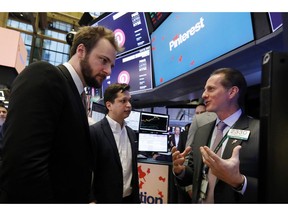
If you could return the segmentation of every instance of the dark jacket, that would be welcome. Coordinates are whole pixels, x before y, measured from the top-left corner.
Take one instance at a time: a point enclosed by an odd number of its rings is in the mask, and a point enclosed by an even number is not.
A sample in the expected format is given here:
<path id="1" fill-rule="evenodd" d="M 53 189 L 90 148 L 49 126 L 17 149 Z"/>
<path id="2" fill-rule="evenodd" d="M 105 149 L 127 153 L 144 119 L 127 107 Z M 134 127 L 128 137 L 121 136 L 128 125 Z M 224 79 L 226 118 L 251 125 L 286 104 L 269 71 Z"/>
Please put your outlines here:
<path id="1" fill-rule="evenodd" d="M 88 122 L 82 102 L 76 87 L 68 70 L 63 65 L 61 71 L 56 67 L 46 62 L 37 62 L 30 65 L 20 73 L 13 83 L 9 104 L 9 114 L 6 119 L 5 126 L 3 157 L 3 163 L 0 172 L 0 203 L 88 203 L 91 183 L 91 147 Z"/>
<path id="2" fill-rule="evenodd" d="M 92 141 L 93 153 L 93 157 L 94 175 L 93 182 L 92 199 L 95 199 L 97 203 L 122 203 L 123 191 L 123 180 L 122 167 L 116 143 L 111 129 L 107 119 L 105 118 L 90 127 L 90 132 Z M 138 143 L 136 139 L 136 136 L 132 129 L 126 126 L 128 136 L 131 144 L 132 156 L 132 180 L 131 184 L 132 188 L 132 197 L 133 203 L 140 203 L 139 194 L 139 187 L 138 172 L 137 163 Z"/>
<path id="3" fill-rule="evenodd" d="M 258 184 L 259 170 L 258 165 L 259 157 L 258 159 L 259 149 L 259 120 L 253 119 L 243 114 L 242 114 L 233 127 L 235 129 L 248 130 L 251 132 L 248 140 L 246 141 L 233 139 L 229 139 L 223 153 L 222 158 L 227 159 L 231 157 L 233 149 L 238 145 L 242 146 L 239 154 L 240 164 L 240 173 L 246 176 L 247 180 L 247 187 L 245 193 L 242 195 L 234 190 L 231 186 L 220 180 L 217 180 L 214 191 L 214 199 L 215 203 L 258 203 Z M 191 184 L 193 184 L 193 189 L 192 202 L 197 203 L 199 198 L 201 181 L 202 179 L 202 172 L 203 166 L 202 157 L 199 148 L 204 145 L 208 145 L 215 125 L 216 120 L 199 128 L 196 132 L 192 146 L 192 150 L 189 159 L 188 166 L 185 171 L 185 176 L 182 181 L 178 179 L 178 183 L 184 186 Z"/>

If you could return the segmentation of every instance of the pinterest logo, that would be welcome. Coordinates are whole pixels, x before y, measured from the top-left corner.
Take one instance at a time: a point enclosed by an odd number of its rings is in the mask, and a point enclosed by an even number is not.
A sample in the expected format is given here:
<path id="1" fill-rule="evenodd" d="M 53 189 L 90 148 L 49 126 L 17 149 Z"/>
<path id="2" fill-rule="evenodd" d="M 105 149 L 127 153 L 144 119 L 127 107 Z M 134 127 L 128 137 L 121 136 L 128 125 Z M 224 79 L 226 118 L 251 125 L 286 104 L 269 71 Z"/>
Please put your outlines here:
<path id="1" fill-rule="evenodd" d="M 120 29 L 118 29 L 114 30 L 114 32 L 115 38 L 118 43 L 119 46 L 122 47 L 123 47 L 123 46 L 125 42 L 125 36 L 124 32 Z"/>
<path id="2" fill-rule="evenodd" d="M 118 76 L 118 83 L 122 83 L 129 84 L 130 80 L 130 76 L 128 72 L 126 71 L 121 71 L 119 75 Z"/>

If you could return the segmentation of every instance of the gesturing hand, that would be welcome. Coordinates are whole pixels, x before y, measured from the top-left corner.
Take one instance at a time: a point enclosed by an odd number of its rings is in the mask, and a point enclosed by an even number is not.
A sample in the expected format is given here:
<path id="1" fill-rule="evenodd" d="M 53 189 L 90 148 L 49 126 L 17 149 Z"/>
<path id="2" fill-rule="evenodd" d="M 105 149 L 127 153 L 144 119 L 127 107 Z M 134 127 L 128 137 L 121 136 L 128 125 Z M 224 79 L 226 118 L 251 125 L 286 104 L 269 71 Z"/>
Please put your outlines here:
<path id="1" fill-rule="evenodd" d="M 185 158 L 190 152 L 192 148 L 189 146 L 181 153 L 177 150 L 178 149 L 174 146 L 171 151 L 172 153 L 173 168 L 173 172 L 176 174 L 180 174 L 185 168 L 184 164 Z"/>
<path id="2" fill-rule="evenodd" d="M 216 154 L 210 149 L 206 146 L 202 147 L 199 147 L 202 155 L 203 161 L 211 170 L 212 174 L 216 176 L 219 180 L 220 179 L 233 187 L 237 187 L 239 185 L 243 182 L 243 177 L 240 172 L 239 169 L 240 162 L 239 159 L 239 152 L 241 148 L 241 146 L 236 146 L 233 150 L 233 152 L 231 158 L 227 159 L 223 159 Z"/>

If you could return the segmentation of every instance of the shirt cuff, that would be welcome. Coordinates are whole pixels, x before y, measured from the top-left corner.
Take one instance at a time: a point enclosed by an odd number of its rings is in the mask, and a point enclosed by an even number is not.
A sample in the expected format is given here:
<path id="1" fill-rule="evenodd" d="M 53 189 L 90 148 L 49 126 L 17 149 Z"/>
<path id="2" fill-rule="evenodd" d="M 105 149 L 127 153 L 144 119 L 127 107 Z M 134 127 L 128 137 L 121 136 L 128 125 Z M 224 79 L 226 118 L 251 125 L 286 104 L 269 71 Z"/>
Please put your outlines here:
<path id="1" fill-rule="evenodd" d="M 245 175 L 243 175 L 244 179 L 243 185 L 242 183 L 238 188 L 232 188 L 239 193 L 241 193 L 243 195 L 245 193 L 247 186 L 247 179 Z"/>
<path id="2" fill-rule="evenodd" d="M 178 179 L 182 180 L 184 178 L 185 174 L 185 168 L 181 173 L 177 174 L 176 175 L 172 169 L 172 171 L 174 176 Z"/>

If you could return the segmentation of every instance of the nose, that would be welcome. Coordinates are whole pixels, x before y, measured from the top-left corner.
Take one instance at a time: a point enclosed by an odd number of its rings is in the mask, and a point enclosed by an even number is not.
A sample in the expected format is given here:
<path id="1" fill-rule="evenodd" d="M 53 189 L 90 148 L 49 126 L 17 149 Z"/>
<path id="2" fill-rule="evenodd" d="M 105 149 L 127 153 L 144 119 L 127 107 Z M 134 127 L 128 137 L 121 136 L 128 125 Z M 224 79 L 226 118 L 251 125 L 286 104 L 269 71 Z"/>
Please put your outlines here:
<path id="1" fill-rule="evenodd" d="M 112 72 L 112 66 L 111 65 L 107 65 L 106 68 L 105 66 L 103 70 L 106 76 L 110 76 Z"/>
<path id="2" fill-rule="evenodd" d="M 128 101 L 127 105 L 128 107 L 132 107 L 132 105 L 130 101 Z"/>
<path id="3" fill-rule="evenodd" d="M 204 90 L 204 92 L 202 94 L 202 98 L 204 99 L 208 97 L 208 96 L 206 92 L 206 90 Z"/>

